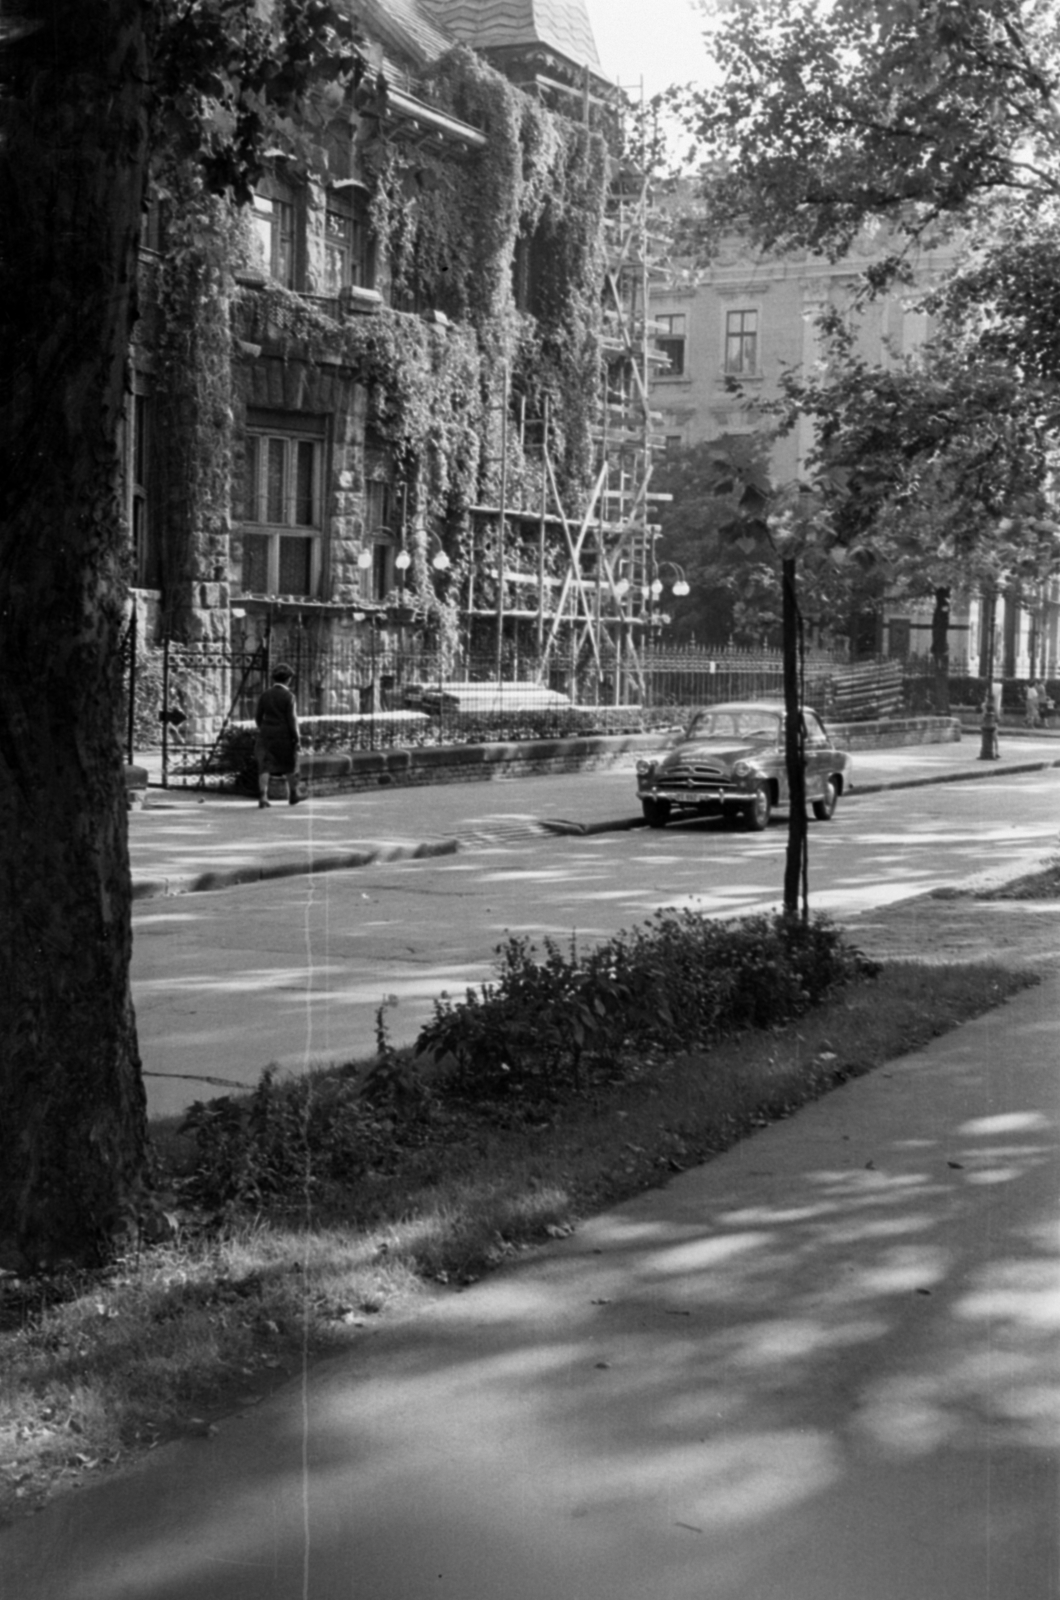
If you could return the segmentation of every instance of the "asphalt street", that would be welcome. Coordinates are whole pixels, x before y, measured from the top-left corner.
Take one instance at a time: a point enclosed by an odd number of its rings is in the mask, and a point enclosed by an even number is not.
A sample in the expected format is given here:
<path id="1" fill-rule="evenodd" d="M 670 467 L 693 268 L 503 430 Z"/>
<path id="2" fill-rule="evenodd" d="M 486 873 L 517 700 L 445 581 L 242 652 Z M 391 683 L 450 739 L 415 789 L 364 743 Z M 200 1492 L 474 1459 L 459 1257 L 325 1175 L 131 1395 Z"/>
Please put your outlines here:
<path id="1" fill-rule="evenodd" d="M 489 975 L 496 946 L 509 934 L 590 941 L 645 920 L 661 906 L 685 906 L 719 915 L 772 908 L 779 902 L 785 844 L 785 822 L 779 817 L 763 836 L 730 831 L 713 822 L 694 822 L 665 829 L 548 836 L 533 826 L 541 807 L 534 779 L 443 798 L 432 817 L 430 797 L 420 793 L 421 814 L 436 820 L 442 806 L 462 806 L 474 821 L 473 838 L 456 853 L 315 875 L 300 874 L 217 892 L 155 897 L 136 903 L 133 990 L 152 1113 L 175 1113 L 195 1099 L 251 1084 L 270 1061 L 298 1071 L 317 1059 L 355 1058 L 373 1050 L 376 1008 L 390 997 L 386 1018 L 395 1042 L 410 1042 L 442 991 L 457 992 Z M 934 889 L 1031 865 L 1056 850 L 1060 813 L 1060 770 L 1043 770 L 850 797 L 829 824 L 811 824 L 811 904 L 841 918 Z M 575 794 L 588 822 L 628 812 L 629 773 L 586 774 L 565 790 L 568 814 Z M 336 829 L 362 801 L 359 796 L 316 801 L 283 820 L 288 830 Z M 274 814 L 252 812 L 239 838 L 243 838 Z M 178 808 L 180 827 L 193 827 L 198 818 Z"/>

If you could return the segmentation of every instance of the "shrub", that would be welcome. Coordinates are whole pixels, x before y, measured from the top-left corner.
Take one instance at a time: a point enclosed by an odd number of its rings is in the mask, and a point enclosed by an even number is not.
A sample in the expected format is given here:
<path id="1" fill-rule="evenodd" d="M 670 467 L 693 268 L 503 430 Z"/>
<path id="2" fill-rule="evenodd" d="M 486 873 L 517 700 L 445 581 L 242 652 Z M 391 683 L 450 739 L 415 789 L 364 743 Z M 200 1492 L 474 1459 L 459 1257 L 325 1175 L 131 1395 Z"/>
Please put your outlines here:
<path id="1" fill-rule="evenodd" d="M 393 1172 L 405 1151 L 423 1143 L 432 1126 L 462 1105 L 533 1117 L 547 1107 L 602 1083 L 632 1078 L 668 1053 L 707 1044 L 745 1028 L 775 1026 L 796 1018 L 847 982 L 878 971 L 823 918 L 808 924 L 772 917 L 752 917 L 722 922 L 672 909 L 583 953 L 546 939 L 541 957 L 528 939 L 511 938 L 498 949 L 496 978 L 455 1001 L 442 996 L 411 1053 L 394 1049 L 387 1035 L 384 1006 L 376 1014 L 376 1060 L 361 1074 L 348 1069 L 286 1080 L 267 1069 L 251 1097 L 195 1103 L 181 1129 L 195 1141 L 194 1168 L 185 1185 L 187 1199 L 212 1212 L 343 1203 L 344 1191 L 366 1175 Z M 428 1078 L 421 1069 L 427 1059 L 444 1069 Z"/>
<path id="2" fill-rule="evenodd" d="M 253 1094 L 243 1101 L 228 1097 L 192 1104 L 180 1130 L 194 1138 L 195 1164 L 186 1186 L 188 1199 L 210 1211 L 230 1211 L 282 1201 L 317 1203 L 377 1166 L 389 1164 L 394 1155 L 394 1125 L 385 1107 L 363 1092 L 361 1083 L 350 1073 L 317 1075 L 281 1081 L 273 1069 L 265 1069 Z"/>
<path id="3" fill-rule="evenodd" d="M 528 940 L 514 938 L 498 948 L 497 980 L 467 991 L 463 1001 L 438 1000 L 433 1020 L 421 1030 L 415 1051 L 447 1066 L 447 1085 L 454 1092 L 476 1098 L 512 1097 L 553 1098 L 585 1085 L 588 1072 L 612 1076 L 646 1053 L 702 1045 L 743 1028 L 776 1026 L 798 1017 L 843 984 L 878 971 L 823 918 L 806 924 L 780 917 L 751 917 L 720 922 L 689 912 L 662 911 L 641 929 L 620 934 L 581 957 L 573 946 L 568 957 L 549 939 L 540 960 Z"/>

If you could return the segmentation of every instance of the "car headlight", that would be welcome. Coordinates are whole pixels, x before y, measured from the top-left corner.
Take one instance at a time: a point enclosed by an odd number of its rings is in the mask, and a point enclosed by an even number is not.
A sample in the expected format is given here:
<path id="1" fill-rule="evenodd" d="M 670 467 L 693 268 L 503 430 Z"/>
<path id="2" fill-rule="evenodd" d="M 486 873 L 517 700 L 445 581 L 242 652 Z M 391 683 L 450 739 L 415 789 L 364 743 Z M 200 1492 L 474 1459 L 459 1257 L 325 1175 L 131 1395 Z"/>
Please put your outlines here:
<path id="1" fill-rule="evenodd" d="M 647 775 L 655 771 L 658 764 L 655 760 L 638 759 L 636 765 L 636 770 L 638 775 L 643 776 Z"/>
<path id="2" fill-rule="evenodd" d="M 753 764 L 745 760 L 738 760 L 733 767 L 733 773 L 736 778 L 745 778 L 752 775 L 755 770 Z"/>

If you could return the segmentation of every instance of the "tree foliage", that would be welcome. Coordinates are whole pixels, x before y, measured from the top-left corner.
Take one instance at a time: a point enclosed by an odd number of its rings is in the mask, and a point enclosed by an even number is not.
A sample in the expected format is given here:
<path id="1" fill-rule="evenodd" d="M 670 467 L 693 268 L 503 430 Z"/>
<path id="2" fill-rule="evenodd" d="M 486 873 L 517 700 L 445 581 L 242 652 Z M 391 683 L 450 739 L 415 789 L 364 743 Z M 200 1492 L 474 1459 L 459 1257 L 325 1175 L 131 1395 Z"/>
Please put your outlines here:
<path id="1" fill-rule="evenodd" d="M 817 442 L 806 467 L 831 507 L 832 563 L 877 571 L 890 593 L 918 599 L 942 586 L 968 590 L 1010 581 L 1040 581 L 1060 566 L 1060 527 L 1053 515 L 1056 464 L 1055 433 L 1060 414 L 1051 386 L 1028 382 L 1015 368 L 956 332 L 946 330 L 919 356 L 882 368 L 856 356 L 848 330 L 836 328 L 831 359 L 820 373 L 786 375 L 782 427 L 790 427 L 807 414 L 815 420 Z"/>
<path id="2" fill-rule="evenodd" d="M 763 431 L 748 435 L 723 435 L 720 439 L 669 454 L 658 466 L 652 481 L 674 498 L 661 512 L 660 561 L 676 563 L 685 571 L 692 593 L 671 603 L 674 639 L 753 647 L 781 647 L 782 597 L 780 554 L 773 539 L 770 520 L 777 506 L 777 490 L 770 478 L 768 461 L 770 433 Z M 801 553 L 808 582 L 801 605 L 805 625 L 818 643 L 837 643 L 848 635 L 852 616 L 871 600 L 877 576 L 861 559 L 835 561 L 824 544 L 803 537 Z"/>
<path id="3" fill-rule="evenodd" d="M 246 203 L 267 164 L 266 149 L 278 146 L 301 168 L 323 161 L 323 134 L 351 87 L 361 82 L 364 70 L 361 36 L 350 11 L 327 0 L 252 0 L 163 0 L 151 80 L 154 115 L 153 161 L 159 173 L 191 167 L 199 170 L 208 190 Z"/>
<path id="4" fill-rule="evenodd" d="M 702 90 L 670 91 L 707 164 L 712 226 L 722 230 L 737 223 L 766 248 L 803 246 L 840 256 L 847 250 L 867 218 L 887 217 L 912 234 L 939 218 L 967 219 L 969 208 L 1000 193 L 1034 205 L 1060 196 L 1057 162 L 1060 47 L 1055 9 L 1046 0 L 757 0 L 725 10 L 712 35 L 720 81 Z"/>
<path id="5" fill-rule="evenodd" d="M 844 255 L 859 236 L 880 242 L 853 310 L 894 280 L 913 278 L 909 244 L 959 230 L 965 249 L 959 269 L 920 301 L 935 318 L 935 336 L 916 357 L 866 363 L 834 306 L 821 319 L 828 356 L 821 370 L 785 374 L 778 424 L 783 431 L 809 415 L 817 425 L 817 447 L 807 466 L 829 505 L 833 562 L 873 567 L 892 592 L 923 596 L 943 587 L 1040 580 L 1056 570 L 1057 526 L 1052 519 L 1060 366 L 1060 32 L 1054 8 L 1041 0 L 759 0 L 725 11 L 713 34 L 721 80 L 707 90 L 672 92 L 706 157 L 703 191 L 710 235 L 737 226 L 762 247 Z"/>

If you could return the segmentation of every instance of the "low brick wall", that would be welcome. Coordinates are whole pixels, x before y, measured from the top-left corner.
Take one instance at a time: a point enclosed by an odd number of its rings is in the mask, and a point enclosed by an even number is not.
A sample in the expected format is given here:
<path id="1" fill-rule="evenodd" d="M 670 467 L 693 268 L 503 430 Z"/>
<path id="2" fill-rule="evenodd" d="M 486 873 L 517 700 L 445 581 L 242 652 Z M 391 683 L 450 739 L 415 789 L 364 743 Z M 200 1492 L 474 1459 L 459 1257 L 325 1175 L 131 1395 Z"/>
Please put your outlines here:
<path id="1" fill-rule="evenodd" d="M 315 794 L 391 786 L 480 781 L 523 774 L 553 774 L 592 770 L 632 762 L 641 752 L 656 752 L 667 743 L 665 736 L 658 733 L 585 737 L 472 745 L 454 745 L 355 753 L 348 755 L 303 753 L 301 769 L 307 788 Z M 959 741 L 962 732 L 958 718 L 919 717 L 829 726 L 838 746 L 852 750 Z"/>
<path id="2" fill-rule="evenodd" d="M 889 748 L 939 743 L 959 742 L 962 736 L 960 717 L 918 716 L 886 719 L 872 722 L 827 723 L 828 729 L 838 747 L 848 750 Z"/>
<path id="3" fill-rule="evenodd" d="M 481 781 L 517 775 L 577 772 L 615 765 L 643 751 L 657 751 L 663 739 L 658 734 L 607 736 L 471 745 L 439 746 L 337 755 L 302 754 L 301 772 L 308 789 L 314 793 L 337 792 L 379 787 Z"/>

